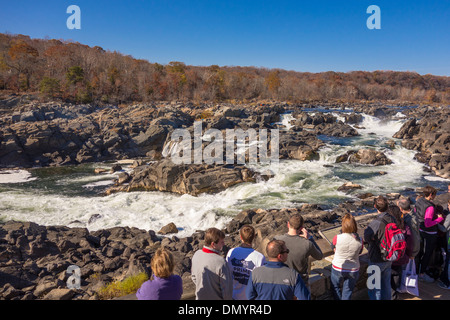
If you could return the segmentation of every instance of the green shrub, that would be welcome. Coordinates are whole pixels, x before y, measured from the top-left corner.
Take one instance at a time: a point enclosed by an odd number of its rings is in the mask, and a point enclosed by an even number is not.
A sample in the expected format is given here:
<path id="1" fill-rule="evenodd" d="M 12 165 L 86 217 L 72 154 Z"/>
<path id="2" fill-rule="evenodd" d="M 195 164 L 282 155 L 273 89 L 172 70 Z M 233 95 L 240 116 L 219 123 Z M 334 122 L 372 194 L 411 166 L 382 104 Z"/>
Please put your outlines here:
<path id="1" fill-rule="evenodd" d="M 70 84 L 75 84 L 84 80 L 84 70 L 79 66 L 72 66 L 74 67 L 70 67 L 66 73 L 66 78 Z"/>
<path id="2" fill-rule="evenodd" d="M 134 276 L 130 276 L 122 281 L 115 281 L 111 283 L 100 289 L 97 293 L 99 298 L 103 300 L 107 300 L 127 295 L 136 292 L 140 287 L 143 283 L 149 279 L 147 273 L 142 272 Z"/>
<path id="3" fill-rule="evenodd" d="M 93 101 L 92 94 L 86 90 L 82 90 L 76 94 L 75 99 L 77 103 L 81 103 L 84 104 L 89 103 Z"/>
<path id="4" fill-rule="evenodd" d="M 48 77 L 44 77 L 41 81 L 39 85 L 39 90 L 42 95 L 52 98 L 60 94 L 60 84 L 59 80 L 52 78 Z"/>

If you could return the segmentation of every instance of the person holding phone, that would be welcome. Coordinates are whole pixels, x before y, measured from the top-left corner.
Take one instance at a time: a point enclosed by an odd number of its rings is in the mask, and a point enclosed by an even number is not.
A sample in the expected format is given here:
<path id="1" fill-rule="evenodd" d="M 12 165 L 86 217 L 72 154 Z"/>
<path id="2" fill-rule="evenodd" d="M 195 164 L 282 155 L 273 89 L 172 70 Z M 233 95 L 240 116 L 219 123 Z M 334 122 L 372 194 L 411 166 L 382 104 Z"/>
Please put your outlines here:
<path id="1" fill-rule="evenodd" d="M 304 226 L 304 218 L 299 214 L 292 215 L 287 223 L 288 228 L 288 232 L 283 235 L 276 236 L 275 239 L 284 241 L 290 252 L 286 262 L 289 267 L 296 270 L 301 275 L 304 282 L 308 285 L 309 280 L 308 269 L 308 261 L 309 257 L 319 260 L 323 259 L 323 253 L 312 237 Z"/>

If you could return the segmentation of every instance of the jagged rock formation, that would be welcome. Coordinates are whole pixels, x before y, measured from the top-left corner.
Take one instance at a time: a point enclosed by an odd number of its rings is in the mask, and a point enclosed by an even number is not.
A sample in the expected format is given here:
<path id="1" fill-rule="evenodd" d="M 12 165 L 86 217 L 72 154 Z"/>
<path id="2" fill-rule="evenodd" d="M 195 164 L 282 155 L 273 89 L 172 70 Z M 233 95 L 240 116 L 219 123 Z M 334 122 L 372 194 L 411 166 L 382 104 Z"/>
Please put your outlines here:
<path id="1" fill-rule="evenodd" d="M 129 192 L 134 191 L 159 191 L 172 192 L 182 194 L 190 194 L 196 196 L 202 193 L 216 193 L 239 183 L 256 181 L 256 173 L 249 169 L 243 166 L 196 164 L 175 164 L 169 158 L 164 160 L 135 168 L 131 175 L 128 183 L 119 184 L 107 190 L 107 194 L 123 191 Z"/>
<path id="2" fill-rule="evenodd" d="M 409 119 L 393 137 L 395 138 L 402 139 L 402 146 L 408 149 L 417 150 L 416 159 L 428 165 L 434 172 L 438 176 L 449 179 L 450 175 L 450 106 L 439 108 L 418 108 L 411 111 L 416 117 Z"/>

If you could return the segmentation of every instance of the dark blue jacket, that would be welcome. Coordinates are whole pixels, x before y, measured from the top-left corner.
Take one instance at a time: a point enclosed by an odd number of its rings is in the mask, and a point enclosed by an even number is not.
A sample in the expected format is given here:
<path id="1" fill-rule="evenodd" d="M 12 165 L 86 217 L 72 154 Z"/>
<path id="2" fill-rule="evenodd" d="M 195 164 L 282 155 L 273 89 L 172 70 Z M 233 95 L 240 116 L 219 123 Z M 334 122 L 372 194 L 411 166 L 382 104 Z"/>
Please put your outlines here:
<path id="1" fill-rule="evenodd" d="M 295 297 L 299 300 L 310 300 L 310 293 L 298 272 L 293 269 L 291 269 L 285 264 L 281 262 L 277 262 L 267 261 L 265 265 L 255 268 L 252 272 L 251 279 L 248 283 L 246 291 L 247 298 L 250 300 L 291 300 Z"/>

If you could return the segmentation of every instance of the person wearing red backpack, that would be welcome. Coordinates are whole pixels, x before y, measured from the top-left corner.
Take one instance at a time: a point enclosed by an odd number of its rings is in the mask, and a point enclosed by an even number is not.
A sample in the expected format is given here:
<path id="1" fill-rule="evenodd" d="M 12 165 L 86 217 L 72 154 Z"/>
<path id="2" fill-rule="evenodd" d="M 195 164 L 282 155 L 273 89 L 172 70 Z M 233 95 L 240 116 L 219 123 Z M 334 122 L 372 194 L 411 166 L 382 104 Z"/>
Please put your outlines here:
<path id="1" fill-rule="evenodd" d="M 389 204 L 386 198 L 382 196 L 380 196 L 375 199 L 374 204 L 375 209 L 377 209 L 378 214 L 377 218 L 373 219 L 364 231 L 364 242 L 368 245 L 369 267 L 374 266 L 379 268 L 380 282 L 379 280 L 380 287 L 370 288 L 368 290 L 369 300 L 391 300 L 391 270 L 392 262 L 384 260 L 381 250 L 380 243 L 384 235 L 386 222 L 389 223 L 396 223 L 396 219 L 387 212 Z"/>
<path id="2" fill-rule="evenodd" d="M 394 217 L 397 221 L 397 225 L 402 231 L 405 236 L 405 238 L 407 245 L 404 255 L 396 261 L 392 262 L 391 273 L 391 284 L 392 300 L 398 300 L 398 294 L 401 285 L 402 275 L 406 266 L 411 259 L 413 260 L 417 254 L 419 250 L 419 237 L 416 238 L 414 232 L 408 223 L 405 218 L 408 214 L 410 210 L 406 208 L 406 204 L 409 209 L 409 200 L 402 200 L 398 202 L 398 206 L 389 206 L 388 213 Z"/>

